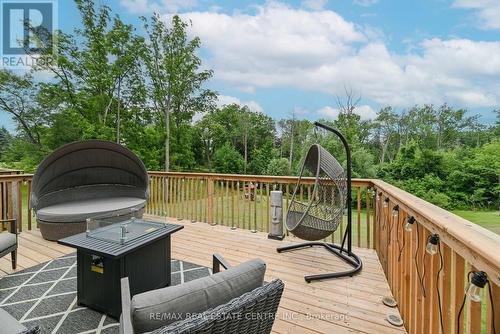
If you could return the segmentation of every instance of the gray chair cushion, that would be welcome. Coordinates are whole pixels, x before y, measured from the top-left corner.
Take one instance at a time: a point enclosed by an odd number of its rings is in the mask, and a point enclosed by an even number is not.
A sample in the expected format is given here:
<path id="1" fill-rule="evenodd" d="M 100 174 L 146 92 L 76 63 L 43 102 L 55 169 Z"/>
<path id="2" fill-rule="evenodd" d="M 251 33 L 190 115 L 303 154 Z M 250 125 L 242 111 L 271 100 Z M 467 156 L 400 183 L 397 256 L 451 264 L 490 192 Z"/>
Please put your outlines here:
<path id="1" fill-rule="evenodd" d="M 216 274 L 198 279 L 179 285 L 151 291 L 136 295 L 132 298 L 131 309 L 132 322 L 135 332 L 140 333 L 147 332 L 185 318 L 187 316 L 200 313 L 225 303 L 243 294 L 262 286 L 266 267 L 262 260 L 256 259 L 237 266 Z"/>
<path id="2" fill-rule="evenodd" d="M 0 331 L 2 333 L 17 334 L 22 333 L 27 330 L 27 328 L 21 324 L 14 318 L 8 313 L 4 310 L 0 308 L 0 324 L 1 328 Z"/>
<path id="3" fill-rule="evenodd" d="M 16 243 L 16 235 L 12 233 L 6 232 L 2 232 L 4 233 L 0 233 L 0 252 L 5 250 L 15 245 Z"/>
<path id="4" fill-rule="evenodd" d="M 141 208 L 145 206 L 146 200 L 144 199 L 133 197 L 109 197 L 107 198 L 98 198 L 65 202 L 44 207 L 37 211 L 37 217 L 40 221 L 57 223 L 66 222 L 70 223 L 75 222 L 84 222 L 88 217 L 97 216 L 102 216 L 121 215 L 128 214 L 132 208 Z"/>

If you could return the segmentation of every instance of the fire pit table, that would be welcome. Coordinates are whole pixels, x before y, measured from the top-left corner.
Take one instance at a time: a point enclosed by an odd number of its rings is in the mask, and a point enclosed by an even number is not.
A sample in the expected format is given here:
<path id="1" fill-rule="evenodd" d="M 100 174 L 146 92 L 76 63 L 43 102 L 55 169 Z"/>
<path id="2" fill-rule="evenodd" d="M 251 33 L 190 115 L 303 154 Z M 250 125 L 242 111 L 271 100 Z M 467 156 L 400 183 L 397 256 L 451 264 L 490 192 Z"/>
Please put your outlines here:
<path id="1" fill-rule="evenodd" d="M 171 235 L 182 229 L 182 225 L 159 223 L 133 217 L 124 221 L 119 221 L 91 219 L 87 220 L 87 231 L 82 233 L 58 240 L 60 244 L 77 249 L 77 290 L 78 304 L 89 307 L 118 319 L 121 312 L 120 278 L 129 277 L 131 295 L 168 286 L 171 282 Z"/>

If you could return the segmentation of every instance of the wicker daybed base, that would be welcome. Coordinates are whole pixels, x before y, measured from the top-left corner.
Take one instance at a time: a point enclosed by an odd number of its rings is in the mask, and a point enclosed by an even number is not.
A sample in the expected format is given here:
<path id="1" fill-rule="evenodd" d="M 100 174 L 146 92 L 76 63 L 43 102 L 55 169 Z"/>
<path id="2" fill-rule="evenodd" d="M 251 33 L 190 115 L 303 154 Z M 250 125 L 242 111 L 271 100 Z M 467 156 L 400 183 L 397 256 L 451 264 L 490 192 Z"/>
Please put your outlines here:
<path id="1" fill-rule="evenodd" d="M 56 241 L 60 239 L 86 231 L 86 221 L 80 222 L 48 222 L 37 219 L 38 226 L 43 238 L 50 241 Z M 111 217 L 106 217 L 106 221 L 114 221 L 118 222 L 126 220 L 134 216 L 138 218 L 142 218 L 144 211 L 144 207 L 135 212 L 122 215 Z"/>
<path id="2" fill-rule="evenodd" d="M 43 238 L 50 241 L 56 241 L 63 238 L 80 233 L 84 232 L 86 229 L 86 222 L 66 223 L 54 223 L 37 220 L 38 226 Z"/>

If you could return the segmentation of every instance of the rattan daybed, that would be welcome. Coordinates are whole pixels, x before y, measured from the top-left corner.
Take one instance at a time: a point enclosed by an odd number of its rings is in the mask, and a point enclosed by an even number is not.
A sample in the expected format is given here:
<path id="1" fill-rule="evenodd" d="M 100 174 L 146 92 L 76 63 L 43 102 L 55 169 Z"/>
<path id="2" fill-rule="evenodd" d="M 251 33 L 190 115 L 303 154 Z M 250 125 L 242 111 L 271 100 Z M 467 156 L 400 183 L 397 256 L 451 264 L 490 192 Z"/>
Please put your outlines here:
<path id="1" fill-rule="evenodd" d="M 30 201 L 30 206 L 36 213 L 38 225 L 44 238 L 48 240 L 57 240 L 64 237 L 85 231 L 87 218 L 96 217 L 112 217 L 134 215 L 141 216 L 148 194 L 148 177 L 146 168 L 140 159 L 130 150 L 118 144 L 112 142 L 99 140 L 90 140 L 67 144 L 59 148 L 46 157 L 39 166 L 33 178 L 33 183 Z"/>

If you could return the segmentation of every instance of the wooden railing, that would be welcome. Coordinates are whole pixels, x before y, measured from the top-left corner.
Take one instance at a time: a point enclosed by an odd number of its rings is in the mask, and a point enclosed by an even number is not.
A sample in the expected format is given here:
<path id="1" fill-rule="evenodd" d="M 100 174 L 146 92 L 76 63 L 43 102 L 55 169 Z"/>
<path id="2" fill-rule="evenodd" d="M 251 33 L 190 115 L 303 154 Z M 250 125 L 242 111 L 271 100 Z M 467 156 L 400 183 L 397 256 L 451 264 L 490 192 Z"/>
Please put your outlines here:
<path id="1" fill-rule="evenodd" d="M 15 218 L 18 222 L 17 226 L 19 231 L 22 232 L 24 228 L 31 230 L 32 226 L 33 216 L 28 207 L 30 193 L 31 193 L 32 174 L 18 174 L 17 172 L 11 175 L 6 174 L 4 175 L 0 175 L 0 219 L 10 219 Z"/>
<path id="2" fill-rule="evenodd" d="M 150 172 L 150 198 L 147 209 L 148 214 L 168 216 L 226 226 L 233 228 L 246 229 L 253 231 L 269 232 L 271 223 L 270 210 L 270 191 L 275 190 L 283 191 L 283 209 L 284 217 L 292 196 L 298 177 L 263 176 L 247 175 Z M 374 229 L 371 205 L 372 199 L 368 189 L 371 184 L 370 180 L 355 179 L 352 184 L 353 202 L 353 244 L 362 247 L 372 248 Z M 311 194 L 314 182 L 314 178 L 305 178 L 300 189 L 300 197 L 305 201 Z M 329 241 L 339 242 L 346 226 L 346 221 L 329 237 Z"/>
<path id="3" fill-rule="evenodd" d="M 408 333 L 500 333 L 500 236 L 406 192 L 380 180 L 373 180 L 373 187 L 378 195 L 375 204 L 375 217 L 376 225 L 375 247 L 393 294 L 396 299 Z M 478 303 L 463 298 L 471 273 L 479 270 L 487 273 L 492 294 L 490 299 L 489 287 L 482 289 L 482 302 Z M 425 249 L 431 233 L 439 235 L 438 253 L 434 255 L 428 254 Z M 403 228 L 409 217 L 415 218 L 410 232 Z M 494 312 L 490 300 L 494 300 Z M 465 299 L 465 305 L 461 311 Z"/>
<path id="4" fill-rule="evenodd" d="M 500 236 L 380 180 L 353 180 L 353 244 L 361 247 L 374 248 L 378 255 L 408 333 L 466 333 L 500 333 Z M 146 212 L 153 215 L 162 215 L 234 228 L 266 232 L 270 230 L 269 200 L 270 190 L 281 190 L 283 194 L 283 212 L 285 213 L 298 178 L 291 177 L 185 173 L 150 172 L 150 195 Z M 34 219 L 28 209 L 32 175 L 22 174 L 18 175 L 0 175 L 0 218 L 18 218 L 20 231 L 34 228 Z M 465 299 L 465 305 L 458 319 L 469 277 L 469 271 L 486 271 L 491 287 L 491 298 L 496 304 L 492 311 L 488 286 L 482 290 L 482 304 Z M 438 234 L 440 239 L 438 254 L 430 255 L 424 251 L 430 234 Z M 311 194 L 313 179 L 305 179 L 299 195 L 306 199 Z M 345 228 L 345 223 L 327 241 L 339 242 Z M 411 231 L 405 231 L 404 226 L 409 216 L 416 218 Z"/>

